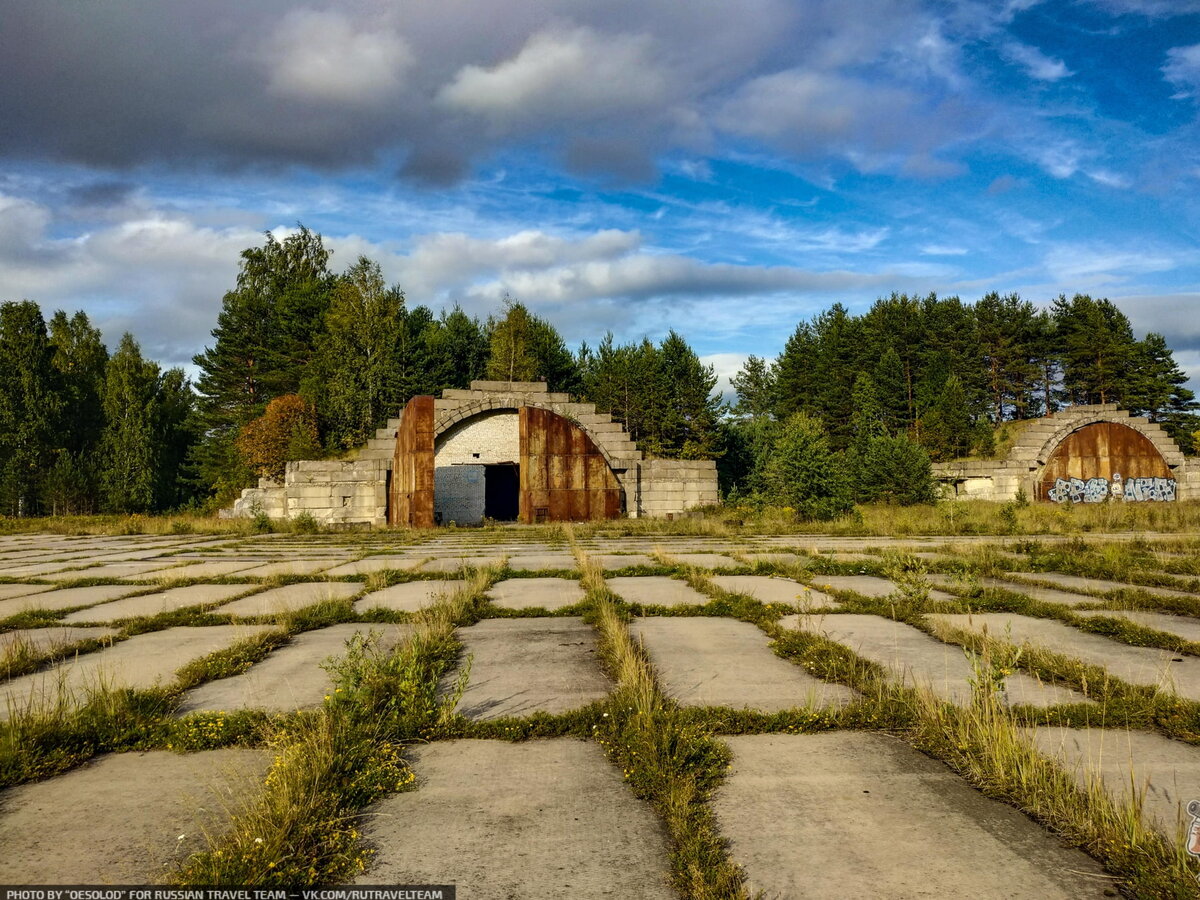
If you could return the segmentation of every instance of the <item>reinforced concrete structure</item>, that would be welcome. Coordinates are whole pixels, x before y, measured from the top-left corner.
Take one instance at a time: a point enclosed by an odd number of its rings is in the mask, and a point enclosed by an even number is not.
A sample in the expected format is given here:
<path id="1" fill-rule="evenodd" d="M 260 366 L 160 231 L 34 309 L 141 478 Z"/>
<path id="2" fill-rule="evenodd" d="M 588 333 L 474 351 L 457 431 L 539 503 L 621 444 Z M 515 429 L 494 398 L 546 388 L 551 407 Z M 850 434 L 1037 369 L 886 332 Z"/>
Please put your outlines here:
<path id="1" fill-rule="evenodd" d="M 264 479 L 243 494 L 224 515 L 249 517 L 260 511 L 273 518 L 288 518 L 307 513 L 323 524 L 393 524 L 429 527 L 438 524 L 476 525 L 485 520 L 536 522 L 628 517 L 671 517 L 694 507 L 718 503 L 716 466 L 713 460 L 646 459 L 618 421 L 596 411 L 594 404 L 574 402 L 568 394 L 548 392 L 545 382 L 473 382 L 468 390 L 446 389 L 440 398 L 416 397 L 365 446 L 345 459 L 289 462 L 283 484 Z"/>
<path id="2" fill-rule="evenodd" d="M 1161 426 L 1119 409 L 1115 404 L 1074 406 L 1025 424 L 1005 458 L 989 460 L 957 460 L 934 465 L 934 472 L 948 498 L 1005 501 L 1015 500 L 1022 491 L 1028 499 L 1051 502 L 1100 502 L 1109 499 L 1125 502 L 1167 502 L 1200 498 L 1200 459 L 1187 459 Z"/>

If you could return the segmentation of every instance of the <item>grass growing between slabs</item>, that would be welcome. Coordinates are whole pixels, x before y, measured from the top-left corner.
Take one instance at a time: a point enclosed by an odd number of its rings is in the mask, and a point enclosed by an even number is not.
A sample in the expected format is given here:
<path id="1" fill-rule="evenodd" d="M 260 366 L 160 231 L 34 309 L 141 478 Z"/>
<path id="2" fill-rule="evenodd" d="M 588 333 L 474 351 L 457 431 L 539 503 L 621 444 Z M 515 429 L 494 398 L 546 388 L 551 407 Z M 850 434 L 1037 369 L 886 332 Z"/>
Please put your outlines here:
<path id="1" fill-rule="evenodd" d="M 276 757 L 258 800 L 235 816 L 225 833 L 210 840 L 210 848 L 184 862 L 173 878 L 181 885 L 234 884 L 261 886 L 300 886 L 342 883 L 364 870 L 372 852 L 361 843 L 356 823 L 361 809 L 386 794 L 412 788 L 415 778 L 402 757 L 404 742 L 442 737 L 454 718 L 453 712 L 469 675 L 469 660 L 461 669 L 454 689 L 440 694 L 438 685 L 454 663 L 460 648 L 454 636 L 455 625 L 474 616 L 495 574 L 489 570 L 480 570 L 461 588 L 416 614 L 414 633 L 392 652 L 380 651 L 371 638 L 355 638 L 344 657 L 328 665 L 336 684 L 321 710 L 294 719 L 290 726 L 273 732 L 267 744 Z"/>
<path id="2" fill-rule="evenodd" d="M 727 748 L 714 739 L 704 723 L 686 715 L 659 689 L 647 659 L 629 635 L 621 610 L 606 584 L 603 571 L 577 549 L 584 590 L 593 605 L 592 617 L 599 633 L 602 658 L 618 684 L 614 696 L 592 732 L 615 765 L 619 765 L 635 794 L 651 803 L 663 821 L 671 840 L 672 881 L 680 895 L 696 900 L 748 897 L 740 868 L 730 859 L 707 801 L 723 775 L 729 759 Z"/>
<path id="3" fill-rule="evenodd" d="M 1144 820 L 1140 791 L 1123 800 L 1115 799 L 1095 777 L 1082 789 L 1061 766 L 1040 754 L 1025 729 L 1001 703 L 997 686 L 1007 662 L 987 651 L 975 657 L 974 701 L 968 708 L 940 702 L 929 692 L 917 692 L 917 717 L 909 738 L 916 747 L 941 760 L 990 797 L 1008 802 L 1101 862 L 1119 880 L 1126 896 L 1150 898 L 1200 898 L 1196 863 L 1190 859 L 1182 841 L 1168 841 Z"/>

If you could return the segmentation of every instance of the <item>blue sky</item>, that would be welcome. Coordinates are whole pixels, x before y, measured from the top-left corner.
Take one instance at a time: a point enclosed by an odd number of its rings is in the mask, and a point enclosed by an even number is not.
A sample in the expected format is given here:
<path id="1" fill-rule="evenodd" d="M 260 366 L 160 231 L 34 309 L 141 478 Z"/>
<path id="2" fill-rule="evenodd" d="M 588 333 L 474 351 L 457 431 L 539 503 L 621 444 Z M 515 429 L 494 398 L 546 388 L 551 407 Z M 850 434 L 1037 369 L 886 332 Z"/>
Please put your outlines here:
<path id="1" fill-rule="evenodd" d="M 34 299 L 47 310 L 85 308 L 113 343 L 126 328 L 161 362 L 184 365 L 205 344 L 242 249 L 300 222 L 325 234 L 340 269 L 365 252 L 416 302 L 487 315 L 507 292 L 554 321 L 572 346 L 611 330 L 624 340 L 678 329 L 726 377 L 751 353 L 774 357 L 798 321 L 839 300 L 858 311 L 892 290 L 976 298 L 994 289 L 1046 304 L 1060 293 L 1086 292 L 1118 301 L 1139 331 L 1163 331 L 1196 385 L 1200 361 L 1200 0 L 1011 0 L 1007 3 L 852 0 L 627 0 L 455 0 L 426 4 L 357 0 L 328 4 L 210 0 L 187 7 L 150 0 L 0 0 L 0 299 Z"/>

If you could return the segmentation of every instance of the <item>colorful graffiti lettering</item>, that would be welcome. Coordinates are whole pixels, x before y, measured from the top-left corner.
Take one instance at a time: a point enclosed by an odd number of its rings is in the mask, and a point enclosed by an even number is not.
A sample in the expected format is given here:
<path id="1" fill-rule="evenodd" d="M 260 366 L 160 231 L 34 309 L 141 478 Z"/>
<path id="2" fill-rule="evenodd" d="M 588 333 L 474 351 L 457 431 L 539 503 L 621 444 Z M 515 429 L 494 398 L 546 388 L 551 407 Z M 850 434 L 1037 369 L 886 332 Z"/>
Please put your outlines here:
<path id="1" fill-rule="evenodd" d="M 1104 478 L 1093 478 L 1086 481 L 1078 478 L 1056 479 L 1054 487 L 1047 493 L 1048 499 L 1054 502 L 1091 503 L 1103 502 L 1110 497 L 1128 502 L 1175 502 L 1177 485 L 1176 480 L 1159 477 L 1129 478 L 1122 481 L 1121 475 L 1115 474 L 1111 483 Z"/>

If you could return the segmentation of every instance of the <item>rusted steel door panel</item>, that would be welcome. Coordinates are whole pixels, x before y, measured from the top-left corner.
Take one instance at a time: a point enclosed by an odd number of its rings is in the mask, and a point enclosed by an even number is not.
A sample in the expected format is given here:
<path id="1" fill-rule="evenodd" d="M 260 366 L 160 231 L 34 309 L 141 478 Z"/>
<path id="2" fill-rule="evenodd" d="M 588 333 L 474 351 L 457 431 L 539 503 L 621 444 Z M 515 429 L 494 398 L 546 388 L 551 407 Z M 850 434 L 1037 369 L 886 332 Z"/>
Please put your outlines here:
<path id="1" fill-rule="evenodd" d="M 1054 501 L 1097 502 L 1110 498 L 1129 501 L 1174 499 L 1175 491 L 1174 477 L 1167 463 L 1148 438 L 1133 428 L 1114 422 L 1101 422 L 1085 426 L 1069 434 L 1054 450 L 1043 471 L 1037 487 L 1038 499 Z"/>
<path id="2" fill-rule="evenodd" d="M 430 396 L 419 396 L 411 399 L 403 411 L 397 435 L 388 505 L 388 523 L 394 525 L 422 528 L 434 527 L 434 398 Z"/>
<path id="3" fill-rule="evenodd" d="M 522 522 L 551 521 L 580 521 L 595 518 L 613 518 L 620 514 L 620 485 L 601 453 L 587 433 L 571 421 L 550 411 L 532 407 L 524 407 L 519 410 L 520 458 L 520 517 Z"/>

